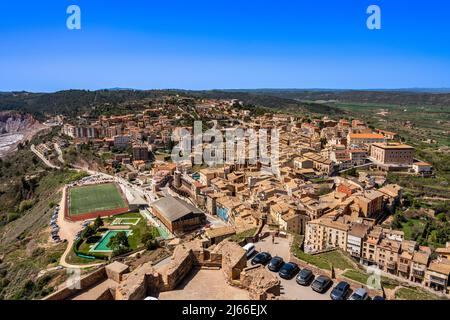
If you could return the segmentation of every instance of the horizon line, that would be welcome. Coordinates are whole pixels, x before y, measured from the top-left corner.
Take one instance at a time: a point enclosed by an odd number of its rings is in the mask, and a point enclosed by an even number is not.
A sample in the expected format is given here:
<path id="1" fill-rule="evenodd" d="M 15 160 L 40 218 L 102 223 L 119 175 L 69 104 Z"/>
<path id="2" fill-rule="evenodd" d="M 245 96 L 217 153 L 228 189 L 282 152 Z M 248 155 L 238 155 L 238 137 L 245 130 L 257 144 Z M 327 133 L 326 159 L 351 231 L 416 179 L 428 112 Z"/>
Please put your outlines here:
<path id="1" fill-rule="evenodd" d="M 253 91 L 277 91 L 275 90 L 284 91 L 359 91 L 378 92 L 382 91 L 401 92 L 414 92 L 421 91 L 421 93 L 450 93 L 450 87 L 421 87 L 387 88 L 321 88 L 317 87 L 309 88 L 297 88 L 293 87 L 289 88 L 287 87 L 283 88 L 271 87 L 249 88 L 222 88 L 200 89 L 172 88 L 148 88 L 144 89 L 121 87 L 112 87 L 110 88 L 102 88 L 94 89 L 78 88 L 62 89 L 50 91 L 39 91 L 17 90 L 0 90 L 0 93 L 21 93 L 44 94 L 50 94 L 68 91 L 86 91 L 90 92 L 103 91 L 186 91 L 197 92 L 220 91 L 234 91 L 238 92 Z"/>

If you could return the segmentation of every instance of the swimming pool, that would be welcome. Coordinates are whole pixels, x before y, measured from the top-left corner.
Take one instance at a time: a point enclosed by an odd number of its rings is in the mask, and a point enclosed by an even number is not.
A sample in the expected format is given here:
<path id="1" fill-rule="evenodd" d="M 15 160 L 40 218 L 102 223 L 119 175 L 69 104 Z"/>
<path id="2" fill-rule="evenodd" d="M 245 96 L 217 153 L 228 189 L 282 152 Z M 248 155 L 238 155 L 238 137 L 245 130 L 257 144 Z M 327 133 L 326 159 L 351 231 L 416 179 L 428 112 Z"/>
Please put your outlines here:
<path id="1" fill-rule="evenodd" d="M 101 239 L 90 251 L 93 252 L 112 252 L 112 250 L 108 246 L 110 239 L 116 235 L 120 232 L 125 232 L 127 236 L 127 237 L 131 235 L 131 230 L 110 230 L 105 233 Z"/>

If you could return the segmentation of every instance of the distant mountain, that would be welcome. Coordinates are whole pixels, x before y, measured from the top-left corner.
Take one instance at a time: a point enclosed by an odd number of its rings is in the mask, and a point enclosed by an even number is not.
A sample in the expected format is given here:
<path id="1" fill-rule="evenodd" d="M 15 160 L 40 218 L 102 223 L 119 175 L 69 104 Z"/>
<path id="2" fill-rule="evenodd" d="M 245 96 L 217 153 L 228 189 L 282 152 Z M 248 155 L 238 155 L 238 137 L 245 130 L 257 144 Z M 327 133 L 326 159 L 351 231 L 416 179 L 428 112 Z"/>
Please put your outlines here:
<path id="1" fill-rule="evenodd" d="M 105 90 L 106 91 L 144 91 L 142 90 L 131 88 L 127 88 L 115 87 L 113 88 L 109 88 L 101 89 L 101 91 Z"/>

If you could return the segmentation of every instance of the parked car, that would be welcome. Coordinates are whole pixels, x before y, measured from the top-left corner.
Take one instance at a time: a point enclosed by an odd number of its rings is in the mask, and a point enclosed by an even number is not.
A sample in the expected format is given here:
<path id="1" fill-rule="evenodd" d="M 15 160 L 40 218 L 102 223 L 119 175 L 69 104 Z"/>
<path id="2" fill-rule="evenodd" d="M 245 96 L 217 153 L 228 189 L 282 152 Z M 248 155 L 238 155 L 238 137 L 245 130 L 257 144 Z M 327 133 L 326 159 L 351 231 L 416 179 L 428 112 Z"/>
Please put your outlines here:
<path id="1" fill-rule="evenodd" d="M 385 298 L 380 296 L 376 296 L 371 300 L 376 301 L 384 301 L 385 299 Z"/>
<path id="2" fill-rule="evenodd" d="M 300 269 L 297 264 L 292 262 L 288 262 L 282 266 L 279 272 L 279 276 L 284 279 L 291 279 L 298 273 Z"/>
<path id="3" fill-rule="evenodd" d="M 314 279 L 314 275 L 312 271 L 308 269 L 305 268 L 300 271 L 296 278 L 296 282 L 301 285 L 306 286 L 308 286 Z"/>
<path id="4" fill-rule="evenodd" d="M 348 294 L 349 294 L 350 286 L 347 282 L 343 281 L 341 281 L 334 287 L 330 294 L 331 299 L 334 300 L 344 300 L 346 299 Z"/>
<path id="5" fill-rule="evenodd" d="M 350 296 L 349 300 L 368 300 L 369 298 L 368 294 L 365 288 L 359 288 Z"/>
<path id="6" fill-rule="evenodd" d="M 260 264 L 264 265 L 268 263 L 271 259 L 272 258 L 269 252 L 261 252 L 257 254 L 256 254 L 251 261 L 252 266 L 253 265 Z"/>
<path id="7" fill-rule="evenodd" d="M 246 252 L 246 257 L 249 258 L 256 252 L 256 248 L 254 244 L 253 243 L 250 243 L 246 244 L 243 248 L 247 253 Z"/>
<path id="8" fill-rule="evenodd" d="M 282 258 L 277 256 L 274 256 L 270 261 L 268 265 L 268 269 L 273 272 L 278 272 L 284 264 L 284 262 Z"/>
<path id="9" fill-rule="evenodd" d="M 320 275 L 312 282 L 311 287 L 313 290 L 319 293 L 323 293 L 327 291 L 328 289 L 332 284 L 332 282 L 330 278 L 326 276 L 322 275 Z"/>

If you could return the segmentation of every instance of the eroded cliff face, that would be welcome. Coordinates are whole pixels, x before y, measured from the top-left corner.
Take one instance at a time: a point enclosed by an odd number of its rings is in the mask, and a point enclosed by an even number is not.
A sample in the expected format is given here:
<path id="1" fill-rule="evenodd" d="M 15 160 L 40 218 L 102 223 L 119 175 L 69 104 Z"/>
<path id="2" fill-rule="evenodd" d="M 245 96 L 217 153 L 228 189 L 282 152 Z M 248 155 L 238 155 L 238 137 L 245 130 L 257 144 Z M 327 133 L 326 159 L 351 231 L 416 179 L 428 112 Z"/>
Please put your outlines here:
<path id="1" fill-rule="evenodd" d="M 21 114 L 13 112 L 0 112 L 0 134 L 23 133 L 31 129 L 32 130 L 38 123 L 31 115 L 25 114 Z"/>
<path id="2" fill-rule="evenodd" d="M 28 114 L 21 114 L 17 112 L 12 111 L 8 112 L 0 112 L 0 159 L 15 151 L 20 142 L 31 139 L 36 133 L 46 128 L 45 126 Z"/>

